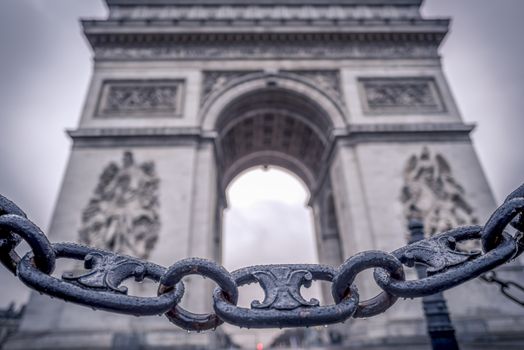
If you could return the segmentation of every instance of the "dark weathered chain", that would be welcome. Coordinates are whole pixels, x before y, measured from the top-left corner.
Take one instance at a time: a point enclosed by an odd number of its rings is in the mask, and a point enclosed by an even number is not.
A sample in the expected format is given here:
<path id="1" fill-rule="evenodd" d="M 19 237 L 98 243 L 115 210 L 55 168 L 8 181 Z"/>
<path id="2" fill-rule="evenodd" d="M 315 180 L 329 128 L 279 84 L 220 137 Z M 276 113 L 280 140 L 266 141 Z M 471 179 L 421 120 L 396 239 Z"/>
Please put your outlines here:
<path id="1" fill-rule="evenodd" d="M 524 251 L 524 184 L 509 196 L 501 206 L 497 208 L 484 227 L 476 226 L 457 228 L 408 245 L 392 252 L 368 251 L 354 255 L 337 268 L 325 265 L 305 264 L 264 265 L 247 267 L 230 273 L 215 262 L 197 258 L 182 259 L 167 268 L 136 258 L 72 243 L 52 244 L 35 224 L 31 222 L 20 208 L 4 197 L 0 196 L 0 262 L 28 286 L 42 293 L 93 308 L 138 316 L 164 314 L 176 325 L 188 330 L 202 331 L 215 328 L 225 322 L 242 327 L 265 328 L 310 326 L 342 322 L 349 318 L 370 317 L 384 312 L 394 304 L 399 297 L 408 298 L 427 296 L 456 286 L 481 275 L 513 259 Z M 213 293 L 215 314 L 193 314 L 179 305 L 185 291 L 182 278 L 188 275 L 198 275 L 212 279 L 218 286 Z M 317 299 L 304 300 L 299 290 L 304 286 L 308 288 L 315 279 L 331 282 L 334 305 L 321 305 Z M 383 291 L 372 299 L 361 301 L 354 281 L 359 272 L 374 267 L 374 278 Z M 157 295 L 148 297 L 129 296 L 122 283 L 131 277 L 140 282 L 146 278 L 159 283 Z M 263 301 L 253 301 L 250 308 L 237 306 L 238 287 L 250 283 L 258 283 L 266 293 Z M 56 259 L 83 260 L 85 271 L 64 273 L 60 278 L 52 276 Z M 404 266 L 411 267 L 418 263 L 427 266 L 427 277 L 416 280 L 405 280 Z M 460 243 L 470 240 L 481 241 L 482 251 L 466 252 L 457 248 Z M 498 284 L 507 295 L 510 287 L 523 288 L 497 279 L 495 274 L 483 279 Z M 14 251 L 22 239 L 31 246 L 31 251 L 22 258 Z M 514 235 L 509 234 L 508 225 L 513 226 Z"/>
<path id="2" fill-rule="evenodd" d="M 210 278 L 216 282 L 221 289 L 221 292 L 229 302 L 236 304 L 238 299 L 238 290 L 234 280 L 226 269 L 212 261 L 198 258 L 189 258 L 177 262 L 169 268 L 161 279 L 158 294 L 162 295 L 178 285 L 183 277 L 191 274 L 195 274 Z M 173 323 L 185 329 L 200 331 L 214 329 L 224 322 L 215 314 L 194 314 L 175 304 L 165 315 Z"/>
<path id="3" fill-rule="evenodd" d="M 495 271 L 491 271 L 478 277 L 485 282 L 494 284 L 498 285 L 501 293 L 509 299 L 518 304 L 524 307 L 524 286 L 514 281 L 507 280 L 499 278 Z"/>

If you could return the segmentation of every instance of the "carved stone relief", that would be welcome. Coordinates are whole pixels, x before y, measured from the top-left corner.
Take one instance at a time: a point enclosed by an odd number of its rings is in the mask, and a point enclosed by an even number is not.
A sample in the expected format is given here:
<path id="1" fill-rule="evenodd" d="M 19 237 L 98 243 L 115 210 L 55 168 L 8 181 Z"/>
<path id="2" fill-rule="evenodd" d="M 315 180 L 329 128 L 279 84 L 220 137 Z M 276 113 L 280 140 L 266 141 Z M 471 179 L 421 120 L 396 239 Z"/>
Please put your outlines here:
<path id="1" fill-rule="evenodd" d="M 438 56 L 438 45 L 434 44 L 410 42 L 377 42 L 367 43 L 316 41 L 300 42 L 300 40 L 292 41 L 272 42 L 256 41 L 236 42 L 232 41 L 222 42 L 216 40 L 208 42 L 188 42 L 183 45 L 127 46 L 100 46 L 94 47 L 96 59 L 102 60 L 106 59 L 111 60 L 132 60 L 139 59 L 143 60 L 170 59 L 239 59 L 262 58 L 273 59 L 294 58 L 308 58 L 317 59 L 327 57 L 332 59 L 347 58 L 432 58 Z"/>
<path id="2" fill-rule="evenodd" d="M 285 70 L 281 72 L 287 75 L 296 76 L 299 78 L 307 81 L 329 95 L 336 100 L 339 104 L 344 105 L 344 100 L 342 96 L 340 85 L 340 77 L 338 71 L 332 70 Z M 235 80 L 255 73 L 259 73 L 262 71 L 206 71 L 204 74 L 202 92 L 201 105 L 203 105 L 209 98 L 213 94 L 223 89 Z"/>
<path id="3" fill-rule="evenodd" d="M 205 103 L 211 95 L 227 86 L 231 82 L 236 79 L 256 72 L 258 71 L 205 71 L 204 74 L 202 86 L 201 105 Z"/>
<path id="4" fill-rule="evenodd" d="M 259 6 L 247 3 L 248 6 L 231 6 L 227 5 L 213 6 L 153 6 L 148 7 L 128 6 L 115 7 L 111 9 L 111 17 L 122 19 L 174 19 L 187 21 L 196 20 L 210 20 L 223 21 L 240 20 L 244 21 L 255 20 L 278 20 L 282 21 L 305 20 L 329 20 L 336 21 L 356 19 L 369 19 L 392 18 L 398 19 L 421 18 L 417 7 L 379 6 L 310 6 L 306 5 L 284 6 Z"/>
<path id="5" fill-rule="evenodd" d="M 344 105 L 344 101 L 341 90 L 340 77 L 338 71 L 334 70 L 294 70 L 292 71 L 283 71 L 283 72 L 297 75 L 311 82 L 315 86 L 329 95 L 336 100 L 339 104 Z"/>
<path id="6" fill-rule="evenodd" d="M 101 98 L 99 102 L 98 112 L 98 116 L 102 117 L 119 116 L 132 116 L 138 114 L 143 116 L 145 112 L 147 116 L 175 116 L 181 113 L 182 81 L 146 80 L 142 81 L 122 80 L 120 81 L 107 81 L 103 83 Z"/>
<path id="7" fill-rule="evenodd" d="M 434 79 L 430 78 L 389 78 L 385 79 L 379 78 L 365 78 L 360 80 L 360 87 L 363 94 L 364 111 L 374 113 L 402 113 L 435 112 L 443 112 L 445 109 Z"/>
<path id="8" fill-rule="evenodd" d="M 432 155 L 428 148 L 424 147 L 421 154 L 410 156 L 404 172 L 404 184 L 401 195 L 401 200 L 404 205 L 406 219 L 418 219 L 423 221 L 426 234 L 430 236 L 460 226 L 477 224 L 478 220 L 474 213 L 473 207 L 468 202 L 464 189 L 453 175 L 450 165 L 441 154 Z"/>
<path id="9" fill-rule="evenodd" d="M 147 258 L 157 241 L 160 227 L 158 193 L 159 180 L 156 174 L 154 162 L 135 163 L 133 153 L 126 150 L 123 155 L 122 165 L 112 162 L 104 168 L 91 198 L 82 215 L 82 224 L 79 234 L 81 242 L 97 248 L 108 249 L 118 253 L 130 255 L 141 258 Z"/>

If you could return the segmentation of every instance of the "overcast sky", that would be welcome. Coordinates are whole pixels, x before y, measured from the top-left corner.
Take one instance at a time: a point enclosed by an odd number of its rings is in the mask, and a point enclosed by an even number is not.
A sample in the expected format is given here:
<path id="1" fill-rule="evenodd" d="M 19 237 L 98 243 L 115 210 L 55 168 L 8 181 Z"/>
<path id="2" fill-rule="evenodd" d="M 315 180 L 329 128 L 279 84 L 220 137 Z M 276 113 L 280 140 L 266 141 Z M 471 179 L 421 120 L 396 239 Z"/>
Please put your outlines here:
<path id="1" fill-rule="evenodd" d="M 17 202 L 39 226 L 47 229 L 69 152 L 70 142 L 63 130 L 76 127 L 91 74 L 91 53 L 82 35 L 78 21 L 80 17 L 103 17 L 107 12 L 101 0 L 1 0 L 0 6 L 0 192 Z M 522 134 L 524 127 L 524 66 L 521 61 L 524 50 L 524 21 L 520 18 L 524 12 L 524 0 L 427 0 L 423 9 L 424 15 L 453 17 L 452 30 L 442 47 L 443 65 L 465 121 L 479 124 L 472 137 L 490 183 L 499 202 L 510 191 L 524 180 L 524 138 Z M 310 216 L 303 204 L 307 195 L 297 180 L 273 171 L 265 172 L 257 171 L 237 180 L 229 193 L 231 208 L 226 216 L 226 266 L 230 268 L 268 261 L 282 261 L 285 252 L 272 250 L 241 256 L 233 255 L 235 243 L 250 247 L 252 253 L 262 246 L 260 242 L 262 235 L 271 235 L 276 240 L 284 229 L 287 233 L 287 241 L 281 241 L 280 247 L 285 247 L 300 233 L 312 237 L 303 244 L 303 262 L 315 261 Z M 10 299 L 23 300 L 27 295 L 13 277 L 8 276 L 0 267 L 1 291 L 0 306 L 7 304 Z M 235 238 L 228 233 L 236 231 L 241 226 L 246 236 Z M 283 226 L 280 220 L 283 216 L 294 218 Z M 265 187 L 276 191 L 255 191 Z"/>

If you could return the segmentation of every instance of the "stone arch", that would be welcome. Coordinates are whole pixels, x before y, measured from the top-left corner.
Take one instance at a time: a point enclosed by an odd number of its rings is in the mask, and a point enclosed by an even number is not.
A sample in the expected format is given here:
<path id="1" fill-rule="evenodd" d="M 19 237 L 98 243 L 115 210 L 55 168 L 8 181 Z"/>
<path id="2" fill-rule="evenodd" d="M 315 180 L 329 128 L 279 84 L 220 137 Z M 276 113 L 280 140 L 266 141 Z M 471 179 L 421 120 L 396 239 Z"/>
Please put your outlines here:
<path id="1" fill-rule="evenodd" d="M 222 216 L 220 211 L 227 206 L 225 191 L 232 180 L 236 178 L 243 172 L 256 166 L 270 165 L 284 168 L 298 177 L 305 185 L 310 195 L 308 205 L 312 210 L 314 221 L 317 251 L 322 258 L 336 265 L 342 262 L 342 254 L 338 223 L 328 220 L 336 220 L 335 205 L 337 194 L 332 191 L 329 177 L 330 153 L 332 147 L 334 130 L 345 127 L 343 107 L 331 96 L 318 88 L 294 76 L 283 74 L 254 74 L 244 77 L 237 78 L 221 87 L 220 91 L 212 92 L 205 98 L 201 113 L 203 131 L 214 138 L 215 142 L 218 188 L 217 237 L 220 237 Z M 329 296 L 329 290 L 325 289 L 324 293 Z"/>
<path id="2" fill-rule="evenodd" d="M 302 179 L 311 193 L 315 191 L 327 162 L 326 158 L 334 128 L 333 119 L 317 102 L 300 90 L 292 90 L 278 84 L 270 84 L 266 82 L 255 89 L 243 87 L 242 94 L 235 93 L 235 98 L 226 98 L 228 103 L 212 111 L 217 114 L 209 117 L 215 122 L 208 126 L 216 135 L 218 155 L 218 167 L 220 175 L 220 186 L 223 192 L 231 179 L 247 168 L 258 165 L 278 165 L 291 171 Z"/>
<path id="3" fill-rule="evenodd" d="M 274 88 L 296 94 L 301 96 L 312 104 L 316 109 L 328 119 L 332 129 L 343 128 L 346 126 L 345 116 L 345 107 L 327 92 L 321 89 L 305 79 L 301 79 L 299 76 L 282 73 L 271 74 L 269 73 L 253 73 L 233 80 L 207 98 L 200 111 L 199 117 L 201 121 L 202 129 L 207 132 L 216 131 L 217 123 L 220 117 L 221 112 L 231 103 L 244 95 L 270 88 Z"/>

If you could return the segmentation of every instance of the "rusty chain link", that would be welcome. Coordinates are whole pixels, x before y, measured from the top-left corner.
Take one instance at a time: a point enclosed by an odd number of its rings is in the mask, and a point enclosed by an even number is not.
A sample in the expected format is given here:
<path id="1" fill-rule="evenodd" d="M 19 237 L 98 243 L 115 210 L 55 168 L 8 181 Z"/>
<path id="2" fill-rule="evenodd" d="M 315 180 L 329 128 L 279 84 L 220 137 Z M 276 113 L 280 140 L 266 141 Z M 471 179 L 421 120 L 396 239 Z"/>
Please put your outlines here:
<path id="1" fill-rule="evenodd" d="M 384 312 L 392 306 L 399 297 L 406 298 L 422 297 L 449 289 L 479 276 L 517 257 L 524 249 L 524 184 L 510 195 L 500 207 L 496 209 L 484 227 L 474 226 L 457 228 L 408 245 L 389 253 L 378 251 L 365 251 L 351 257 L 337 268 L 315 264 L 295 264 L 250 266 L 231 273 L 213 261 L 196 258 L 183 259 L 166 268 L 140 259 L 73 243 L 51 243 L 37 226 L 28 219 L 23 211 L 11 201 L 0 195 L 0 262 L 29 287 L 48 295 L 97 309 L 138 316 L 164 314 L 176 325 L 190 331 L 201 331 L 215 328 L 226 322 L 242 327 L 265 328 L 310 326 L 343 322 L 349 318 L 370 317 Z M 179 305 L 185 291 L 182 278 L 188 275 L 199 275 L 215 281 L 218 286 L 213 292 L 214 314 L 193 314 Z M 299 290 L 317 280 L 332 282 L 332 293 L 335 304 L 322 306 L 317 299 L 305 300 Z M 383 291 L 372 299 L 361 301 L 354 281 L 359 272 L 374 267 L 374 279 Z M 157 295 L 149 297 L 130 296 L 122 283 L 131 278 L 140 281 L 148 279 L 159 283 Z M 239 286 L 257 282 L 265 292 L 264 300 L 252 302 L 250 308 L 237 306 Z M 85 270 L 65 273 L 59 278 L 52 276 L 57 258 L 83 261 Z M 404 266 L 413 267 L 416 263 L 427 266 L 427 277 L 416 280 L 405 280 Z M 457 244 L 474 239 L 481 243 L 482 251 L 462 251 Z M 31 251 L 21 258 L 14 250 L 23 239 L 29 244 Z M 510 234 L 509 226 L 513 227 L 515 234 Z"/>

